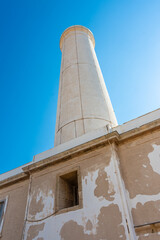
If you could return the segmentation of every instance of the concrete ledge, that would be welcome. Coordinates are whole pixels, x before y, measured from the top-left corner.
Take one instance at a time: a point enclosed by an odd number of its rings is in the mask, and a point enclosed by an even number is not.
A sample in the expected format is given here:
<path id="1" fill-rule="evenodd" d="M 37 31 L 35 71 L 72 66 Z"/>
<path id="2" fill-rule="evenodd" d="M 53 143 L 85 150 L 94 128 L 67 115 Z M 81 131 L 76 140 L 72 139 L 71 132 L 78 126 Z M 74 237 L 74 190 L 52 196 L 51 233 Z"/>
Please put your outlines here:
<path id="1" fill-rule="evenodd" d="M 11 176 L 5 179 L 0 181 L 0 188 L 2 188 L 14 183 L 28 178 L 30 176 L 26 173 L 22 172 L 21 173 Z"/>
<path id="2" fill-rule="evenodd" d="M 131 130 L 135 128 L 137 128 L 141 126 L 150 122 L 152 122 L 159 119 L 160 117 L 160 108 L 158 109 L 153 111 L 139 117 L 131 120 L 125 123 L 114 128 L 114 131 L 116 131 L 120 134 L 124 133 Z"/>
<path id="3" fill-rule="evenodd" d="M 0 175 L 0 182 L 2 182 L 9 178 L 11 178 L 15 176 L 18 176 L 23 172 L 22 167 L 24 167 L 32 163 L 30 162 L 24 165 L 19 167 L 7 172 Z"/>
<path id="4" fill-rule="evenodd" d="M 50 155 L 50 152 L 44 152 L 45 155 L 43 159 L 41 155 L 41 160 L 34 162 L 34 163 L 24 167 L 23 170 L 26 173 L 30 173 L 31 171 L 35 171 L 38 169 L 43 168 L 50 165 L 56 164 L 63 161 L 67 161 L 67 160 L 72 158 L 85 152 L 93 149 L 98 147 L 99 146 L 103 146 L 110 143 L 119 141 L 119 135 L 116 131 L 114 132 L 108 133 L 108 134 L 84 143 L 62 152 L 57 154 Z"/>
<path id="5" fill-rule="evenodd" d="M 31 172 L 57 163 L 61 161 L 66 161 L 77 155 L 81 154 L 85 152 L 98 147 L 99 146 L 103 146 L 110 143 L 115 142 L 118 144 L 122 143 L 125 141 L 138 136 L 147 132 L 150 132 L 160 128 L 160 109 L 152 112 L 138 118 L 130 121 L 120 126 L 118 126 L 112 129 L 107 129 L 107 126 L 96 130 L 80 137 L 60 145 L 56 147 L 41 153 L 34 156 L 33 161 L 20 167 L 0 175 L 0 188 L 5 186 L 16 182 L 28 177 Z"/>
<path id="6" fill-rule="evenodd" d="M 50 156 L 56 155 L 65 151 L 67 151 L 74 148 L 79 146 L 85 143 L 89 142 L 93 140 L 101 137 L 109 133 L 109 132 L 106 127 L 104 127 L 99 129 L 98 129 L 94 131 L 81 136 L 82 137 L 76 138 L 74 139 L 65 143 L 59 145 L 53 148 L 41 153 L 34 156 L 33 161 L 34 162 L 40 161 L 41 160 L 45 158 L 52 157 Z"/>

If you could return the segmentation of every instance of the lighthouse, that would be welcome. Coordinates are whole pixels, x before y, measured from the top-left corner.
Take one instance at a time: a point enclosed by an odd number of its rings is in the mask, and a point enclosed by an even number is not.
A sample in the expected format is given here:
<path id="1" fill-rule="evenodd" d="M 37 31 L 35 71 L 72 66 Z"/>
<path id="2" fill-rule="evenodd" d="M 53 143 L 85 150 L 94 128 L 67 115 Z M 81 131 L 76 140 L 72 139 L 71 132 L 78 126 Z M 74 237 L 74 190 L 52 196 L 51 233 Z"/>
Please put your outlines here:
<path id="1" fill-rule="evenodd" d="M 91 31 L 85 27 L 77 25 L 67 28 L 63 33 L 60 40 L 60 48 L 62 52 L 62 56 L 60 76 L 59 92 L 58 101 L 57 116 L 55 138 L 55 146 L 63 143 L 104 126 L 111 128 L 116 126 L 117 122 L 109 96 L 97 58 L 94 48 L 95 48 L 95 40 Z"/>

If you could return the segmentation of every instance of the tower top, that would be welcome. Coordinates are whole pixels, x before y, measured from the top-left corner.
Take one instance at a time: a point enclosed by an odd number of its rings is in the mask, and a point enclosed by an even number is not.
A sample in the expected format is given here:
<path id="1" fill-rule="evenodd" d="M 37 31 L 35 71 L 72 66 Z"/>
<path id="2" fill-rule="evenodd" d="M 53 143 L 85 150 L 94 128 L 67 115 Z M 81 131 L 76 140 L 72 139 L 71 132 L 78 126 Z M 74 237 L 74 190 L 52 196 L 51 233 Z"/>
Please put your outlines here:
<path id="1" fill-rule="evenodd" d="M 61 52 L 62 50 L 64 39 L 68 34 L 72 32 L 79 31 L 86 33 L 88 35 L 92 42 L 94 47 L 95 47 L 95 40 L 92 32 L 87 28 L 83 26 L 79 25 L 76 25 L 72 26 L 66 29 L 62 34 L 60 40 L 60 46 Z"/>

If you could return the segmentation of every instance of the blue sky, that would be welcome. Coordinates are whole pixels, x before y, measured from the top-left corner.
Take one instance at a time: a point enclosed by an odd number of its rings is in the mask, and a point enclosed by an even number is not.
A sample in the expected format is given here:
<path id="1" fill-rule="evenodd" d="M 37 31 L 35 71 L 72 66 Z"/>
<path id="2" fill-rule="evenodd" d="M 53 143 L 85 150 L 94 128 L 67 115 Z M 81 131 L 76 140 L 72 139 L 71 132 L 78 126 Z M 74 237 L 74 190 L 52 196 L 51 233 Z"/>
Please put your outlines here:
<path id="1" fill-rule="evenodd" d="M 0 151 L 1 164 L 0 173 L 5 172 L 31 161 L 34 155 L 53 147 L 58 91 L 61 56 L 59 45 L 59 40 L 62 33 L 67 27 L 74 25 L 83 25 L 89 28 L 93 33 L 95 37 L 96 45 L 95 49 L 100 65 L 119 124 L 123 123 L 151 111 L 159 108 L 160 98 L 160 0 L 120 0 L 79 1 L 27 0 L 6 0 L 0 2 L 0 105 L 1 114 L 0 123 Z"/>

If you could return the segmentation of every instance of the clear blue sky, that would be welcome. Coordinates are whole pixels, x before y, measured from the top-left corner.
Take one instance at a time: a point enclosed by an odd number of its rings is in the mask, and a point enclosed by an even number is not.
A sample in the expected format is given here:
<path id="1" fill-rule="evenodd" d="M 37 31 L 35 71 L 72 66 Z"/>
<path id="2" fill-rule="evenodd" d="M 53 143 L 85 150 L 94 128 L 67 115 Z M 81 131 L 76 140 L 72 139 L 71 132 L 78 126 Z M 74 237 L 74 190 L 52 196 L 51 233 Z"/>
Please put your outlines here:
<path id="1" fill-rule="evenodd" d="M 0 173 L 10 170 L 33 160 L 33 155 L 53 147 L 58 91 L 61 56 L 59 45 L 59 40 L 62 33 L 66 28 L 72 25 L 83 25 L 89 28 L 93 33 L 95 37 L 96 45 L 95 49 L 110 96 L 119 124 L 121 124 L 155 109 L 159 108 L 160 98 L 160 0 L 100 0 L 96 1 L 86 0 L 77 1 L 73 0 L 60 1 L 48 0 L 6 0 L 0 2 L 0 109 L 1 113 L 0 122 L 0 155 L 1 161 Z"/>

